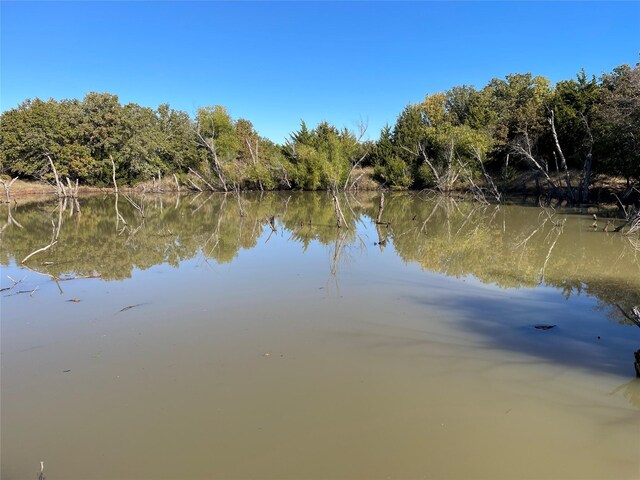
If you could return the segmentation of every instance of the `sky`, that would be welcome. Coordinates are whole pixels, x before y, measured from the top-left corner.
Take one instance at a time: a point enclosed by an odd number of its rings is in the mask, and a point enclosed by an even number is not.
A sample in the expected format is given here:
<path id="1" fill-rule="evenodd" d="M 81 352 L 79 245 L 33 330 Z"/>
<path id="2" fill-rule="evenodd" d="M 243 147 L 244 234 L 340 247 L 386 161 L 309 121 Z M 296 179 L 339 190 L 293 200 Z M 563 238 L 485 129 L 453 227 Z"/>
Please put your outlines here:
<path id="1" fill-rule="evenodd" d="M 421 101 L 426 95 L 464 84 L 482 87 L 492 78 L 527 72 L 548 77 L 554 82 L 574 77 L 583 67 L 588 74 L 600 75 L 621 64 L 640 62 L 640 2 L 605 3 L 552 2 L 234 2 L 18 2 L 0 1 L 0 110 L 14 108 L 28 98 L 81 98 L 90 91 L 116 93 L 122 103 L 132 102 L 155 108 L 163 102 L 193 115 L 199 106 L 224 105 L 234 118 L 248 118 L 261 135 L 280 143 L 305 120 L 310 127 L 322 120 L 356 130 L 359 123 L 368 124 L 367 138 L 375 139 L 384 125 L 392 123 L 406 104 Z"/>

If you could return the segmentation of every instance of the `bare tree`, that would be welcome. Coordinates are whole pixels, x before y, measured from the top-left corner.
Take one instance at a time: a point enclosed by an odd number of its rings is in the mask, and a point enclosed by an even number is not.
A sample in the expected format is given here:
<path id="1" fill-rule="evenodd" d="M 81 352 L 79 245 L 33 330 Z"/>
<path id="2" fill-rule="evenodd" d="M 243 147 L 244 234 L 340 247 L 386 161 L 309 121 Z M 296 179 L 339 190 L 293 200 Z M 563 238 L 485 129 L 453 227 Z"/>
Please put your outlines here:
<path id="1" fill-rule="evenodd" d="M 523 157 L 540 172 L 541 172 L 554 192 L 558 193 L 559 191 L 558 187 L 549 175 L 547 170 L 535 157 L 532 151 L 532 145 L 528 134 L 525 130 L 521 137 L 511 144 L 512 151 L 516 154 Z"/>
<path id="2" fill-rule="evenodd" d="M 255 150 L 247 137 L 246 143 L 249 150 L 253 165 L 256 167 L 258 166 L 259 156 L 259 139 L 256 137 Z M 261 179 L 259 177 L 258 181 L 259 187 L 261 191 L 264 191 L 264 187 Z"/>
<path id="3" fill-rule="evenodd" d="M 4 179 L 0 179 L 0 181 L 3 185 L 5 190 L 6 199 L 6 203 L 10 204 L 11 201 L 10 192 L 11 187 L 16 180 L 20 177 L 14 177 L 16 178 L 11 178 L 8 182 Z"/>
<path id="4" fill-rule="evenodd" d="M 496 185 L 492 177 L 488 173 L 485 168 L 482 156 L 481 150 L 475 146 L 472 147 L 475 157 L 479 164 L 486 182 L 488 188 L 490 192 L 494 198 L 498 203 L 502 203 L 502 195 Z"/>
<path id="5" fill-rule="evenodd" d="M 25 263 L 36 254 L 46 251 L 52 247 L 57 244 L 60 228 L 62 221 L 60 217 L 57 227 L 52 219 L 52 226 L 53 230 L 52 234 L 52 238 L 49 244 L 32 252 L 22 259 L 20 263 L 23 264 Z M 60 212 L 62 211 L 60 208 Z"/>
<path id="6" fill-rule="evenodd" d="M 112 167 L 112 178 L 114 186 L 114 190 L 117 195 L 118 192 L 118 186 L 116 180 L 116 170 L 115 163 L 112 156 L 111 155 L 109 156 Z"/>
<path id="7" fill-rule="evenodd" d="M 487 205 L 490 203 L 487 199 L 483 189 L 474 181 L 472 173 L 468 169 L 462 162 L 459 156 L 457 156 L 457 162 L 460 168 L 460 173 L 467 182 L 469 186 L 469 190 L 473 196 L 475 201 Z"/>
<path id="8" fill-rule="evenodd" d="M 336 215 L 336 226 L 341 229 L 344 224 L 345 229 L 349 228 L 346 220 L 342 211 L 338 197 L 335 190 L 333 188 L 331 191 L 334 203 L 334 207 Z"/>
<path id="9" fill-rule="evenodd" d="M 202 134 L 200 129 L 200 125 L 198 125 L 196 131 L 197 136 L 199 144 L 207 149 L 211 154 L 213 162 L 213 168 L 214 172 L 217 176 L 219 181 L 225 192 L 227 192 L 228 188 L 225 179 L 222 166 L 219 160 L 216 147 L 215 142 L 213 138 L 209 139 L 205 138 Z M 194 170 L 190 168 L 190 172 L 191 171 L 204 181 Z M 205 182 L 213 191 L 213 186 L 212 188 L 205 180 Z"/>
<path id="10" fill-rule="evenodd" d="M 362 176 L 362 173 L 350 186 L 350 181 L 354 171 L 357 168 L 361 165 L 363 160 L 365 159 L 369 152 L 365 151 L 360 158 L 356 160 L 354 159 L 351 160 L 351 166 L 346 178 L 343 186 L 343 190 L 351 189 L 356 185 L 358 181 Z M 367 122 L 360 122 L 358 125 L 359 131 L 359 135 L 356 141 L 357 144 L 359 144 L 366 133 L 368 126 Z"/>
<path id="11" fill-rule="evenodd" d="M 215 188 L 200 175 L 200 174 L 190 167 L 189 166 L 189 171 L 195 175 L 195 176 L 208 186 L 211 191 L 215 191 Z M 224 187 L 225 193 L 227 190 L 226 183 Z M 200 190 L 201 191 L 202 190 L 198 188 L 198 190 Z"/>
<path id="12" fill-rule="evenodd" d="M 575 200 L 574 195 L 574 191 L 571 183 L 571 179 L 566 160 L 562 150 L 560 144 L 556 131 L 555 126 L 555 118 L 554 111 L 552 108 L 550 111 L 550 115 L 548 119 L 551 129 L 555 147 L 558 154 L 561 162 L 561 166 L 565 174 L 566 190 L 566 194 L 569 201 L 574 202 Z"/>
<path id="13" fill-rule="evenodd" d="M 78 181 L 76 179 L 75 188 L 72 184 L 71 180 L 66 176 L 67 183 L 67 187 L 65 187 L 64 183 L 61 181 L 54 163 L 52 159 L 50 154 L 45 154 L 45 155 L 49 161 L 51 167 L 54 174 L 56 185 L 56 195 L 60 198 L 72 197 L 77 197 L 79 188 Z"/>
<path id="14" fill-rule="evenodd" d="M 579 194 L 583 203 L 587 203 L 589 200 L 589 189 L 591 180 L 592 168 L 592 150 L 594 142 L 593 136 L 585 114 L 581 114 L 581 117 L 585 126 L 588 137 L 588 149 L 583 166 L 583 176 L 579 188 Z"/>

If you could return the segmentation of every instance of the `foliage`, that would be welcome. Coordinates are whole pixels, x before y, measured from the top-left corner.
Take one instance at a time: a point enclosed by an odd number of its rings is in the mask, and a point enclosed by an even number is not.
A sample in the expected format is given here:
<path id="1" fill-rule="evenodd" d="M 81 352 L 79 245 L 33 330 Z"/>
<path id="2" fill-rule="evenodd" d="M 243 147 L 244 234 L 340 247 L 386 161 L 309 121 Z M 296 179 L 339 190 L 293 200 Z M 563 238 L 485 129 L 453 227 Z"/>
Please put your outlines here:
<path id="1" fill-rule="evenodd" d="M 163 103 L 156 110 L 133 103 L 122 105 L 117 96 L 107 93 L 89 93 L 81 100 L 27 100 L 16 108 L 3 112 L 0 121 L 0 174 L 52 181 L 49 156 L 61 175 L 91 185 L 111 185 L 113 161 L 118 183 L 131 185 L 161 175 L 176 173 L 183 180 L 195 170 L 207 183 L 221 189 L 340 189 L 348 187 L 355 165 L 373 165 L 375 179 L 383 186 L 396 189 L 435 187 L 445 190 L 455 188 L 489 170 L 512 171 L 534 166 L 546 174 L 560 168 L 559 149 L 552 132 L 552 116 L 559 144 L 570 169 L 586 170 L 592 165 L 595 172 L 623 176 L 629 181 L 640 181 L 640 67 L 623 65 L 598 78 L 581 71 L 575 79 L 561 80 L 553 87 L 547 78 L 529 73 L 508 75 L 503 79 L 493 79 L 481 89 L 466 85 L 426 96 L 421 102 L 409 104 L 399 114 L 394 124 L 383 128 L 377 141 L 362 140 L 353 132 L 322 121 L 312 130 L 303 122 L 282 146 L 260 136 L 248 119 L 234 119 L 222 105 L 204 106 L 192 117 Z"/>
<path id="2" fill-rule="evenodd" d="M 290 138 L 283 150 L 285 155 L 292 165 L 292 178 L 295 186 L 306 190 L 327 189 L 339 190 L 347 182 L 352 166 L 363 151 L 354 133 L 346 129 L 340 130 L 327 122 L 320 122 L 315 129 L 309 130 L 303 121 L 299 130 L 291 134 Z"/>
<path id="3" fill-rule="evenodd" d="M 634 67 L 624 66 L 616 68 L 613 73 L 603 76 L 602 101 L 596 106 L 595 133 L 598 138 L 595 148 L 598 156 L 601 160 L 599 171 L 617 174 L 623 176 L 629 181 L 633 179 L 640 182 L 640 64 Z"/>

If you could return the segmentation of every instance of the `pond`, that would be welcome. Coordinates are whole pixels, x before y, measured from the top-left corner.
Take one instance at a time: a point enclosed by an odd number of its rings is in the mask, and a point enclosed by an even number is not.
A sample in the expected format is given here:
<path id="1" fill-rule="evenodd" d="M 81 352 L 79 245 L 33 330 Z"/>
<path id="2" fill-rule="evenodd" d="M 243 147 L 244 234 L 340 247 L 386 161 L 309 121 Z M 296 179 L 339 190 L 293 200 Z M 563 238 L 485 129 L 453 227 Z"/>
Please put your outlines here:
<path id="1" fill-rule="evenodd" d="M 297 193 L 128 197 L 98 196 L 66 201 L 45 200 L 0 207 L 4 227 L 1 246 L 1 475 L 3 479 L 36 478 L 43 460 L 47 479 L 263 478 L 267 479 L 482 478 L 640 478 L 640 380 L 635 379 L 633 352 L 640 349 L 640 329 L 624 314 L 640 303 L 640 242 L 636 239 L 602 231 L 605 223 L 584 212 L 515 204 L 486 206 L 411 193 L 387 194 L 380 213 L 380 192 L 338 196 L 344 224 L 337 229 L 334 202 L 328 193 Z M 54 242 L 53 246 L 20 263 L 23 257 Z"/>

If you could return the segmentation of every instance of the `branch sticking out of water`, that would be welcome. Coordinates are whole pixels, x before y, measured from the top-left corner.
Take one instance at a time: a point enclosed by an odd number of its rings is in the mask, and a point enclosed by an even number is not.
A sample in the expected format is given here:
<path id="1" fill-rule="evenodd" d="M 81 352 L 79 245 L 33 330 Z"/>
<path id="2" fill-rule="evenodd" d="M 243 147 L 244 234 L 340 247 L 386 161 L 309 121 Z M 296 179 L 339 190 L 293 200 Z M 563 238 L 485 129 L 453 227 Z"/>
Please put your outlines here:
<path id="1" fill-rule="evenodd" d="M 332 194 L 334 202 L 334 206 L 336 214 L 336 223 L 338 228 L 342 228 L 342 224 L 347 230 L 349 228 L 341 208 L 339 200 L 336 194 L 335 190 L 332 190 Z"/>

